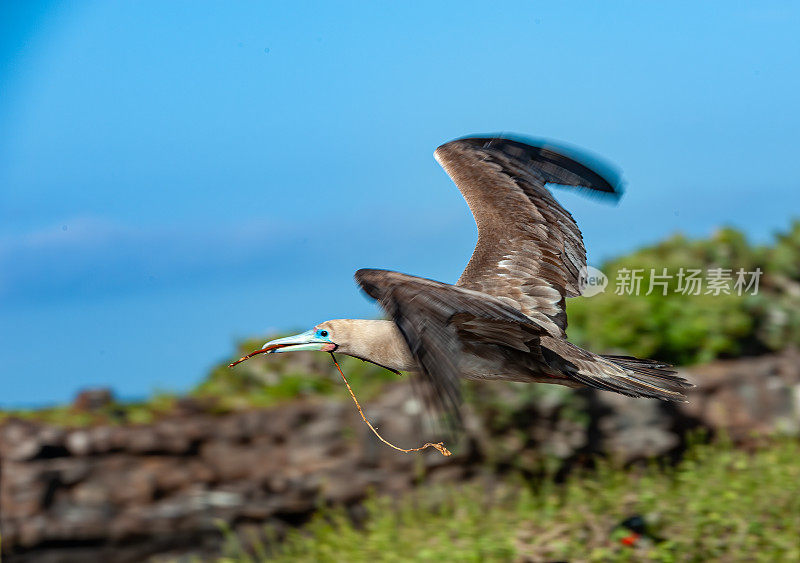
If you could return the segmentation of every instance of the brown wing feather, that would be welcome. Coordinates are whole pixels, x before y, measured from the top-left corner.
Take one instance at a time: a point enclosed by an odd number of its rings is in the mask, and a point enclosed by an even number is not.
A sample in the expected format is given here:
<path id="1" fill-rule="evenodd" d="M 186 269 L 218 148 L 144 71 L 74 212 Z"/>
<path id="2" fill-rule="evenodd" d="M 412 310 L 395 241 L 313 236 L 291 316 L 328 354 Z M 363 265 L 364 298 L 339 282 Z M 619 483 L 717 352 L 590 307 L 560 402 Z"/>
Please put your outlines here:
<path id="1" fill-rule="evenodd" d="M 464 288 L 392 271 L 373 269 L 361 269 L 354 274 L 356 281 L 368 295 L 377 301 L 397 325 L 421 371 L 420 375 L 425 385 L 433 392 L 433 396 L 423 391 L 423 397 L 431 401 L 436 409 L 452 416 L 457 422 L 461 394 L 458 362 L 464 345 L 479 344 L 498 346 L 538 354 L 538 337 L 547 333 L 543 328 L 502 299 Z"/>
<path id="2" fill-rule="evenodd" d="M 479 236 L 475 250 L 457 285 L 512 300 L 515 306 L 556 335 L 563 335 L 567 324 L 563 298 L 580 295 L 579 272 L 586 264 L 586 255 L 581 234 L 573 218 L 555 199 L 544 184 L 549 183 L 582 187 L 597 193 L 620 196 L 619 180 L 606 178 L 568 156 L 544 146 L 536 146 L 511 139 L 499 138 L 465 138 L 444 144 L 435 151 L 435 157 L 455 182 L 468 204 L 475 218 Z"/>

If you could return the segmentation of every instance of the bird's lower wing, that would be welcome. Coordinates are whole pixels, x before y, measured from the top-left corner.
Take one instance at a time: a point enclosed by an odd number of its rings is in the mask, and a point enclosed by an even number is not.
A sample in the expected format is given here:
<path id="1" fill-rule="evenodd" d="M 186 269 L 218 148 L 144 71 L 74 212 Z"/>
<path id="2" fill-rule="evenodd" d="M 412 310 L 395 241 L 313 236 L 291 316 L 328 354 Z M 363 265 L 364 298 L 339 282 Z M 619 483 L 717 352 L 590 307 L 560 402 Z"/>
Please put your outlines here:
<path id="1" fill-rule="evenodd" d="M 459 406 L 461 402 L 459 360 L 465 345 L 485 344 L 538 353 L 538 337 L 546 332 L 530 318 L 501 299 L 460 287 L 386 270 L 362 269 L 355 273 L 355 280 L 369 296 L 377 300 L 398 327 L 420 369 L 420 384 L 416 388 L 428 405 L 445 414 L 456 424 L 460 423 Z"/>

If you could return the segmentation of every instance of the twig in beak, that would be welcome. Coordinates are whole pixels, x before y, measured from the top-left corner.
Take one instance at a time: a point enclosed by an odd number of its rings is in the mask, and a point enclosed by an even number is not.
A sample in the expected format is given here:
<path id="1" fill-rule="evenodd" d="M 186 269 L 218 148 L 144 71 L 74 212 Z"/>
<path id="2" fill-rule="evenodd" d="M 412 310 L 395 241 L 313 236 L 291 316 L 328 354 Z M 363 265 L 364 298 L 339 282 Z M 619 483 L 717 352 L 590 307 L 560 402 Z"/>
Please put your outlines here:
<path id="1" fill-rule="evenodd" d="M 259 354 L 271 352 L 273 350 L 278 349 L 284 347 L 290 346 L 290 344 L 275 344 L 252 352 L 242 357 L 238 360 L 229 364 L 228 363 L 228 367 L 233 367 L 238 364 L 254 356 Z"/>

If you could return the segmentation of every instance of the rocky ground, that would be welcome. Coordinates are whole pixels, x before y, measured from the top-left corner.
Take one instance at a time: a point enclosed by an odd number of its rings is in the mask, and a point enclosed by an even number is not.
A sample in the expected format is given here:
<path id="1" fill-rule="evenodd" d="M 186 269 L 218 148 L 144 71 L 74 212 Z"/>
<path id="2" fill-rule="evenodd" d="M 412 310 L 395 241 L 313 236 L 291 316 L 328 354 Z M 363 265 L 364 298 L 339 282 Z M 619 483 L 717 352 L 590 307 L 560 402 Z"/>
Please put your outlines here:
<path id="1" fill-rule="evenodd" d="M 510 470 L 536 474 L 548 459 L 563 472 L 597 454 L 612 455 L 627 463 L 656 455 L 680 455 L 689 429 L 722 430 L 742 444 L 772 432 L 800 434 L 800 353 L 790 349 L 781 354 L 714 363 L 689 369 L 684 374 L 697 384 L 687 404 L 670 404 L 590 391 L 577 392 L 552 386 L 484 384 L 473 391 L 466 415 L 467 434 L 456 444 L 448 444 L 454 455 L 446 458 L 431 449 L 422 454 L 401 454 L 376 441 L 347 399 L 294 402 L 265 410 L 253 410 L 214 416 L 188 410 L 147 425 L 97 426 L 70 429 L 11 418 L 0 425 L 0 527 L 3 557 L 10 561 L 136 561 L 159 554 L 213 553 L 221 541 L 217 521 L 222 520 L 239 529 L 271 523 L 278 528 L 303 523 L 322 502 L 355 506 L 370 491 L 399 494 L 421 482 L 466 480 L 478 473 L 496 473 Z M 364 406 L 366 414 L 387 439 L 409 448 L 429 438 L 407 381 L 388 386 L 378 399 Z"/>

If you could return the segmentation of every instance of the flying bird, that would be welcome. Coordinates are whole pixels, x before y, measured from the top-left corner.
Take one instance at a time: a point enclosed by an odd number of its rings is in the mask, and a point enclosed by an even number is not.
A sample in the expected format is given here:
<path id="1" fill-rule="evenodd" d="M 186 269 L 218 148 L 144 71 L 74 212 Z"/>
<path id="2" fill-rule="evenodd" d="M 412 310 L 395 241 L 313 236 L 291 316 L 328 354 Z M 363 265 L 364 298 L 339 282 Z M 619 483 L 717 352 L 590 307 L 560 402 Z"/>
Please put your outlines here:
<path id="1" fill-rule="evenodd" d="M 338 319 L 326 321 L 303 333 L 267 342 L 256 354 L 311 350 L 341 353 L 368 361 L 396 372 L 410 371 L 423 386 L 423 396 L 438 410 L 459 420 L 460 379 L 550 383 L 574 387 L 590 387 L 630 396 L 685 401 L 684 389 L 693 386 L 663 362 L 626 356 L 596 354 L 570 343 L 566 337 L 567 319 L 564 299 L 581 295 L 581 275 L 586 269 L 586 254 L 580 230 L 572 216 L 555 199 L 546 185 L 580 187 L 584 193 L 620 197 L 621 185 L 613 173 L 593 171 L 588 157 L 543 143 L 499 136 L 460 138 L 438 147 L 433 155 L 459 188 L 475 219 L 478 231 L 477 244 L 466 268 L 455 285 L 388 270 L 360 269 L 354 278 L 368 296 L 379 302 L 389 320 Z"/>

